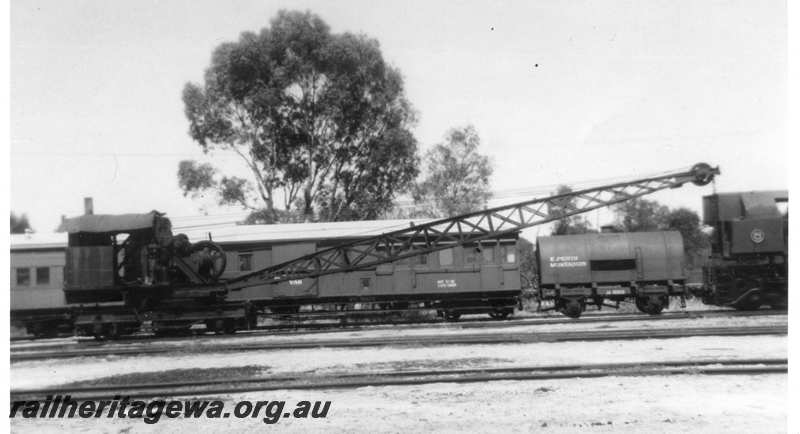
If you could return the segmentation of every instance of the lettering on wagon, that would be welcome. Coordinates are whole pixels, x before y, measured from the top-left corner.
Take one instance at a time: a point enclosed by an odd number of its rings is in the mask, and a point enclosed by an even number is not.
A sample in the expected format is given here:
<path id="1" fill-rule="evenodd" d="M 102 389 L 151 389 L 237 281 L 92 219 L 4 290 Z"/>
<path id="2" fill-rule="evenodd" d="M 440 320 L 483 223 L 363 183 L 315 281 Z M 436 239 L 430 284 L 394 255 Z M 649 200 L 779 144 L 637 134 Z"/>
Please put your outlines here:
<path id="1" fill-rule="evenodd" d="M 453 288 L 457 287 L 456 281 L 453 279 L 440 279 L 438 280 L 437 281 L 437 288 Z"/>
<path id="2" fill-rule="evenodd" d="M 550 268 L 586 267 L 588 262 L 582 260 L 577 256 L 549 256 L 550 262 Z"/>

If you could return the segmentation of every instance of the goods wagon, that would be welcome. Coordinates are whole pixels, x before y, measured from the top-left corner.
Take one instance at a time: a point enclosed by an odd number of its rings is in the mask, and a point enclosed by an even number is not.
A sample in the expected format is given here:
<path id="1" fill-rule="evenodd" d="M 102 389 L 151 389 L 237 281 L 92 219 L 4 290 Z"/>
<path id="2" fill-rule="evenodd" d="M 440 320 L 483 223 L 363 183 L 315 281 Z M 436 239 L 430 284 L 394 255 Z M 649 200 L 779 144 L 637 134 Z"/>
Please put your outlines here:
<path id="1" fill-rule="evenodd" d="M 553 236 L 537 238 L 537 259 L 539 272 L 540 298 L 555 300 L 555 308 L 572 317 L 578 317 L 589 303 L 602 307 L 605 300 L 618 301 L 633 297 L 638 308 L 646 313 L 657 314 L 667 306 L 670 295 L 684 295 L 686 275 L 684 264 L 683 240 L 679 232 L 673 231 L 661 232 L 611 233 Z"/>

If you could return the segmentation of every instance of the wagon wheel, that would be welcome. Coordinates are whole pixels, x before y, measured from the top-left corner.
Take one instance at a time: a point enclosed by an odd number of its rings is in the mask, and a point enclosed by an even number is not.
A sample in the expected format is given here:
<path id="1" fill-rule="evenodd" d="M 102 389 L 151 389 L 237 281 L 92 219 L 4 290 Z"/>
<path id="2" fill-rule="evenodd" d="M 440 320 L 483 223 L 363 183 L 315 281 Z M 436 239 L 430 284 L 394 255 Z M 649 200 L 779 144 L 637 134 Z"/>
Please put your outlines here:
<path id="1" fill-rule="evenodd" d="M 583 299 L 577 299 L 567 298 L 562 301 L 560 310 L 562 314 L 571 318 L 579 318 L 584 310 L 585 308 L 585 303 Z"/>
<path id="2" fill-rule="evenodd" d="M 637 296 L 635 300 L 636 306 L 641 312 L 646 313 L 652 315 L 657 315 L 661 313 L 665 306 L 665 300 L 663 296 L 659 297 L 647 296 Z"/>
<path id="3" fill-rule="evenodd" d="M 207 279 L 216 280 L 221 276 L 225 269 L 227 260 L 224 252 L 220 246 L 210 241 L 201 241 L 192 245 L 192 252 L 191 257 L 198 265 L 198 274 Z"/>

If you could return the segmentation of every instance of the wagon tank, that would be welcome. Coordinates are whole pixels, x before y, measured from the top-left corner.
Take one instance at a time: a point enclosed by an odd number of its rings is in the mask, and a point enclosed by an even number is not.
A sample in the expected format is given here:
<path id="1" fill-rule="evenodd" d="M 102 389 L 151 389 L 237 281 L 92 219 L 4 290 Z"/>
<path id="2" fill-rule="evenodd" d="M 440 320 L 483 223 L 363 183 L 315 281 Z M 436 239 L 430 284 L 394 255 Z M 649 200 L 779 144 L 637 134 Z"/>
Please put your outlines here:
<path id="1" fill-rule="evenodd" d="M 588 303 L 601 307 L 605 301 L 620 301 L 632 297 L 641 311 L 652 314 L 660 313 L 668 304 L 670 295 L 684 295 L 686 276 L 684 263 L 683 240 L 679 232 L 673 231 L 658 232 L 610 233 L 550 236 L 537 238 L 537 260 L 540 277 L 540 298 L 555 300 L 555 308 L 572 317 L 579 317 Z"/>

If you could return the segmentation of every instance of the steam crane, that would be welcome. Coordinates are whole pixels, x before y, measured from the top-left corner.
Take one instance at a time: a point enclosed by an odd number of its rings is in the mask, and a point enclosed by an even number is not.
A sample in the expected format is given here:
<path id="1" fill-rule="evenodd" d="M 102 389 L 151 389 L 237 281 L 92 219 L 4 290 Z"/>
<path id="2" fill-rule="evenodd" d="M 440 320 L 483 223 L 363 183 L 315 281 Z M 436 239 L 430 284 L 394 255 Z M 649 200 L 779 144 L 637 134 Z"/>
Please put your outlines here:
<path id="1" fill-rule="evenodd" d="M 135 331 L 148 316 L 156 329 L 187 328 L 197 321 L 204 321 L 212 330 L 232 332 L 241 324 L 252 324 L 255 310 L 268 305 L 271 311 L 289 306 L 293 309 L 300 303 L 327 303 L 332 298 L 367 300 L 367 292 L 361 291 L 331 296 L 305 296 L 302 289 L 316 285 L 320 276 L 370 269 L 380 270 L 379 265 L 464 245 L 485 245 L 503 239 L 516 238 L 520 230 L 626 201 L 669 188 L 678 188 L 689 182 L 702 186 L 712 181 L 720 170 L 700 162 L 689 170 L 581 190 L 432 221 L 403 229 L 334 246 L 225 281 L 220 279 L 225 267 L 225 252 L 210 239 L 191 244 L 185 234 L 172 234 L 170 221 L 161 213 L 110 215 L 86 215 L 66 220 L 61 226 L 69 234 L 66 255 L 64 291 L 66 303 L 76 306 L 73 324 L 80 333 L 97 336 L 114 336 Z M 483 309 L 501 316 L 511 312 L 521 293 L 518 274 L 501 272 L 496 287 L 489 288 L 481 281 L 464 291 L 446 278 L 443 287 L 436 281 L 436 292 L 412 290 L 404 294 L 383 290 L 382 300 L 421 295 L 447 316 L 469 311 L 468 302 L 477 301 Z M 234 301 L 230 293 L 244 288 L 278 284 L 275 294 L 262 293 L 259 287 L 250 291 L 262 296 L 242 303 Z M 575 302 L 583 310 L 582 298 L 561 294 L 562 311 L 575 310 Z M 107 309 L 99 303 L 117 303 Z M 447 304 L 437 297 L 447 295 Z"/>
<path id="2" fill-rule="evenodd" d="M 720 171 L 704 163 L 698 163 L 689 170 L 580 190 L 568 193 L 516 203 L 429 222 L 328 248 L 228 280 L 225 285 L 229 291 L 236 291 L 246 287 L 290 281 L 296 282 L 325 275 L 373 268 L 382 264 L 450 248 L 456 245 L 471 244 L 516 233 L 524 229 L 609 206 L 644 196 L 662 190 L 681 187 L 688 182 L 701 186 L 709 184 Z M 557 215 L 551 212 L 554 208 L 560 210 Z"/>

